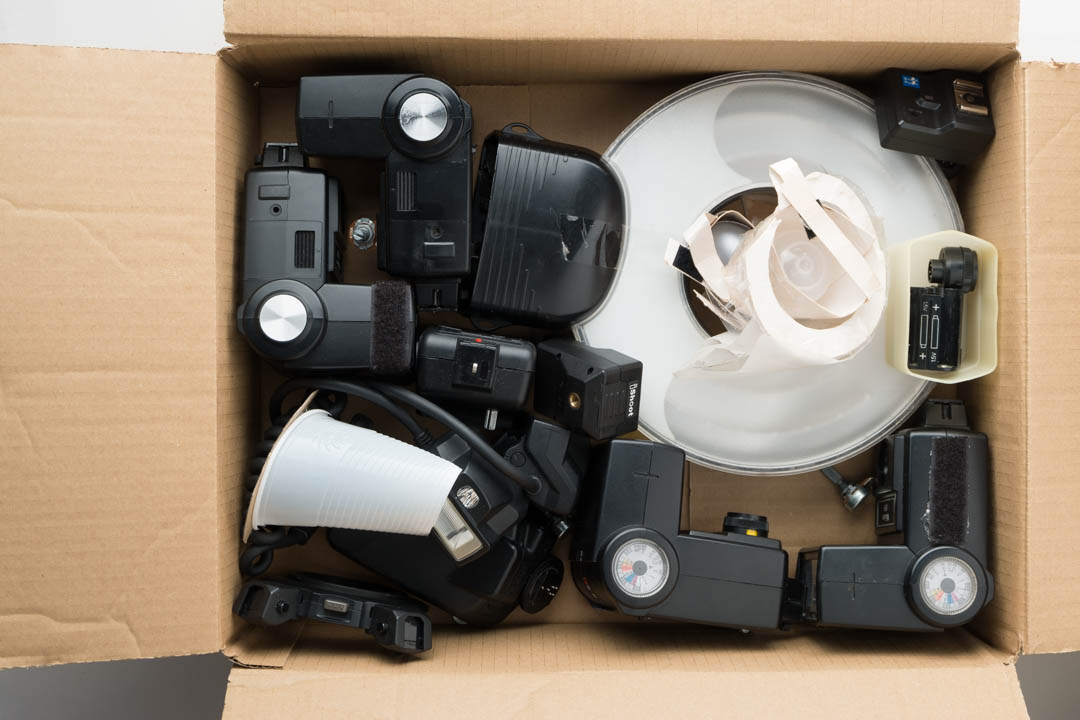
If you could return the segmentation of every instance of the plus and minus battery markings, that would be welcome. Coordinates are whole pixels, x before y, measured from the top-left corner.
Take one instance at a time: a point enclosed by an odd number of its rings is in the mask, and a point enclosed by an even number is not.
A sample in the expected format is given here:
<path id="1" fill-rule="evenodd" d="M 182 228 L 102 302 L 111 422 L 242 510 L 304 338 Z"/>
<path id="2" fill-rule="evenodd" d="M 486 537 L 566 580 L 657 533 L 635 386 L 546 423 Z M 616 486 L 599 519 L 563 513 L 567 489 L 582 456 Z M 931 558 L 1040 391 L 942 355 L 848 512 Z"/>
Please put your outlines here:
<path id="1" fill-rule="evenodd" d="M 928 346 L 933 351 L 937 350 L 939 346 L 940 326 L 940 317 L 938 313 L 940 306 L 936 303 L 932 306 L 933 312 L 931 316 L 926 312 L 929 306 L 923 302 L 923 312 L 920 316 L 919 346 L 922 351 L 919 355 L 920 359 L 926 359 L 926 350 Z M 936 352 L 931 352 L 931 361 L 936 360 Z"/>

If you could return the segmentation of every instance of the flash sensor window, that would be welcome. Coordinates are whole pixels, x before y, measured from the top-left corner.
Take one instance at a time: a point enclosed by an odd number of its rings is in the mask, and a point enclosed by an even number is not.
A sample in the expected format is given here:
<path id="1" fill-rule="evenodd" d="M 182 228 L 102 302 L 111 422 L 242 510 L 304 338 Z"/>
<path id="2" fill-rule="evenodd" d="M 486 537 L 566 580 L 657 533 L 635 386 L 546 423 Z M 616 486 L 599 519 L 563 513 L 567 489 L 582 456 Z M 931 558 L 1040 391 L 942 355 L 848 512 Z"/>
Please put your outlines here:
<path id="1" fill-rule="evenodd" d="M 482 549 L 482 544 L 480 540 L 467 524 L 450 499 L 446 499 L 434 527 L 435 534 L 458 563 Z"/>

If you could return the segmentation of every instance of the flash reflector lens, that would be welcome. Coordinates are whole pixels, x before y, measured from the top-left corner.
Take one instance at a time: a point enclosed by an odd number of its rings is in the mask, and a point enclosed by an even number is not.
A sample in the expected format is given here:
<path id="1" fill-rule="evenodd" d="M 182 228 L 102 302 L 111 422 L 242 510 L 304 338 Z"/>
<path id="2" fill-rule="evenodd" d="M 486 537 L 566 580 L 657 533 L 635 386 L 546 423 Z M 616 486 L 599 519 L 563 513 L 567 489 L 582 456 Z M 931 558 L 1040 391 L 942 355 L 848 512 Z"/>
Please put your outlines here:
<path id="1" fill-rule="evenodd" d="M 450 499 L 447 497 L 434 526 L 434 530 L 437 536 L 455 560 L 460 562 L 474 554 L 482 548 L 482 543 L 467 524 Z"/>

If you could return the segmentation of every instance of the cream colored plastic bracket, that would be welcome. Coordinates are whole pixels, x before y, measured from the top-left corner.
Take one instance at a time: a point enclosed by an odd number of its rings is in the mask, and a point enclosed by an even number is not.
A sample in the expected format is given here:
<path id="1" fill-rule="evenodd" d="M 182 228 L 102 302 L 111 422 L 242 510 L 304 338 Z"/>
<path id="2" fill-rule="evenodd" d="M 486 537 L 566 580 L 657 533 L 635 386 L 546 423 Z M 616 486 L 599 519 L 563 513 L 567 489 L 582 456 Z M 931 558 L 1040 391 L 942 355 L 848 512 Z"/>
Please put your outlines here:
<path id="1" fill-rule="evenodd" d="M 991 243 L 975 236 L 951 230 L 920 237 L 888 248 L 889 303 L 886 312 L 887 337 L 886 351 L 889 364 L 902 373 L 940 383 L 953 384 L 977 378 L 991 373 L 997 366 L 997 250 Z M 930 260 L 938 257 L 941 248 L 963 245 L 975 251 L 978 261 L 978 275 L 975 289 L 964 298 L 960 364 L 953 372 L 917 370 L 908 369 L 907 362 L 911 286 L 928 286 L 927 267 Z"/>

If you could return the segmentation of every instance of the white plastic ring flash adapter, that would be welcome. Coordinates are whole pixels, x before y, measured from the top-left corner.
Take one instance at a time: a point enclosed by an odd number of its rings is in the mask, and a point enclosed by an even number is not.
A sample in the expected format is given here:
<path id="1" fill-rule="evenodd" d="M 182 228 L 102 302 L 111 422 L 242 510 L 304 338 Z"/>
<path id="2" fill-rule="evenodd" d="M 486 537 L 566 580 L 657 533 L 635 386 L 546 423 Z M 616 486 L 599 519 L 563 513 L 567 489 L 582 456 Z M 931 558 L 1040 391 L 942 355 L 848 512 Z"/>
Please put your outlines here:
<path id="1" fill-rule="evenodd" d="M 959 210 L 946 180 L 933 160 L 881 149 L 873 103 L 858 91 L 822 78 L 794 73 L 748 72 L 716 77 L 678 91 L 642 114 L 610 145 L 604 157 L 620 180 L 627 204 L 627 228 L 616 277 L 602 305 L 573 327 L 577 339 L 597 347 L 613 348 L 644 363 L 639 426 L 649 438 L 681 447 L 694 463 L 739 474 L 794 474 L 833 465 L 875 445 L 915 411 L 929 392 L 930 382 L 895 372 L 886 359 L 884 332 L 876 332 L 870 344 L 849 360 L 837 364 L 772 373 L 758 377 L 723 377 L 723 373 L 678 374 L 709 336 L 696 319 L 681 276 L 663 263 L 668 239 L 681 236 L 695 219 L 748 192 L 771 186 L 768 167 L 782 158 L 794 158 L 805 173 L 821 172 L 841 179 L 858 194 L 878 223 L 886 246 L 941 230 L 963 228 Z M 814 258 L 794 250 L 789 261 L 811 281 Z"/>

